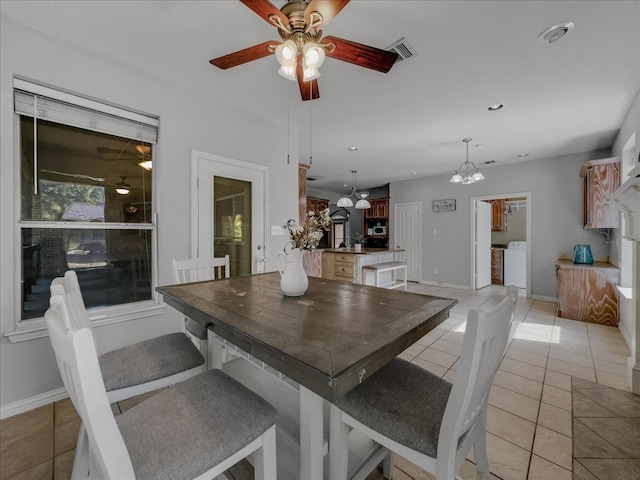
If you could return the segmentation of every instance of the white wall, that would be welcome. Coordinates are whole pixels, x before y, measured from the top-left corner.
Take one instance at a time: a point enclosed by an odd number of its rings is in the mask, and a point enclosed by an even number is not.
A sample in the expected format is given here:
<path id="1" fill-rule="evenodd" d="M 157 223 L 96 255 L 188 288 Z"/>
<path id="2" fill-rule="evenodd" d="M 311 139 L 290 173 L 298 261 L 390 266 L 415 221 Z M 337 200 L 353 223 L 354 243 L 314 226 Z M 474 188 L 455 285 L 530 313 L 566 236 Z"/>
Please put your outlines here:
<path id="1" fill-rule="evenodd" d="M 159 284 L 171 283 L 170 259 L 189 255 L 190 209 L 190 150 L 195 149 L 270 167 L 266 225 L 279 224 L 282 218 L 297 218 L 297 155 L 292 154 L 291 163 L 287 164 L 287 127 L 275 125 L 248 113 L 223 106 L 200 94 L 146 75 L 143 69 L 136 71 L 86 52 L 80 46 L 72 45 L 2 18 L 0 32 L 0 96 L 2 108 L 0 115 L 0 225 L 0 325 L 2 335 L 13 330 L 14 323 L 20 316 L 19 305 L 15 305 L 18 267 L 16 222 L 19 217 L 16 162 L 17 146 L 14 141 L 14 126 L 12 76 L 18 75 L 112 103 L 160 116 L 158 152 L 154 166 L 159 217 Z M 0 340 L 0 407 L 48 392 L 62 386 L 48 338 L 10 344 L 4 335 Z M 103 345 L 116 346 L 130 343 L 161 333 L 178 330 L 182 322 L 176 311 L 167 307 L 163 315 L 97 328 L 98 342 Z M 283 248 L 286 238 L 267 235 L 267 270 L 274 270 L 275 253 Z M 297 142 L 292 134 L 292 153 L 297 151 Z"/>
<path id="2" fill-rule="evenodd" d="M 638 325 L 638 312 L 640 312 L 640 242 L 636 241 L 631 250 L 631 259 L 623 268 L 631 268 L 631 283 L 633 298 L 628 300 L 619 296 L 622 303 L 620 311 L 620 328 L 631 350 L 631 356 L 629 364 L 629 375 L 632 391 L 640 396 L 640 325 Z M 637 163 L 640 153 L 640 91 L 639 91 L 628 111 L 612 149 L 613 156 L 622 156 L 624 148 L 628 148 L 630 141 L 634 141 L 633 161 Z M 614 242 L 612 246 L 612 255 L 618 255 L 621 250 L 621 231 L 615 231 Z M 624 182 L 629 178 L 625 176 L 620 180 Z"/>
<path id="3" fill-rule="evenodd" d="M 594 255 L 608 255 L 608 248 L 603 237 L 596 231 L 582 229 L 582 180 L 579 174 L 581 163 L 587 160 L 610 157 L 608 150 L 531 161 L 482 169 L 487 179 L 473 185 L 454 185 L 449 182 L 450 174 L 392 183 L 390 187 L 391 204 L 421 201 L 423 214 L 422 225 L 423 245 L 421 270 L 424 281 L 455 285 L 469 286 L 470 270 L 470 197 L 498 194 L 507 197 L 512 193 L 531 192 L 530 206 L 532 222 L 530 240 L 532 270 L 531 275 L 531 292 L 533 297 L 556 298 L 556 280 L 555 263 L 559 255 L 572 252 L 574 244 L 590 244 Z M 433 213 L 432 201 L 439 199 L 456 199 L 456 211 Z M 438 268 L 439 274 L 433 274 L 434 268 Z"/>

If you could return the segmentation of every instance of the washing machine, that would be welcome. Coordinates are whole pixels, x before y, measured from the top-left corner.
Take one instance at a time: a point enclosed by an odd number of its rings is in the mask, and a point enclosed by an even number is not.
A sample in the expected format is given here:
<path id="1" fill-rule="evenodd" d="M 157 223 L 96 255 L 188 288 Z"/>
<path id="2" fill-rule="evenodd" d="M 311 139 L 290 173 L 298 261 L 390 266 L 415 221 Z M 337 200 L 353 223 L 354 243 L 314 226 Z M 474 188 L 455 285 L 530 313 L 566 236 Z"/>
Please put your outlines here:
<path id="1" fill-rule="evenodd" d="M 526 288 L 527 277 L 526 266 L 526 241 L 512 241 L 508 243 L 507 247 L 504 251 L 504 285 L 509 285 L 513 284 L 519 288 Z"/>

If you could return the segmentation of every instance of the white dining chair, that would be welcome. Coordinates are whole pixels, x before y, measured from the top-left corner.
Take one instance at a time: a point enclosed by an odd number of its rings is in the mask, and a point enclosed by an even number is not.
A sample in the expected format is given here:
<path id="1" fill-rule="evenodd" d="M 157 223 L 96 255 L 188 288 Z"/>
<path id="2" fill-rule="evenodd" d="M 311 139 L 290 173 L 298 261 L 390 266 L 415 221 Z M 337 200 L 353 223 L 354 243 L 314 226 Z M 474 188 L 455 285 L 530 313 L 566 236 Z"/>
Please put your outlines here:
<path id="1" fill-rule="evenodd" d="M 176 480 L 183 479 L 213 479 L 247 456 L 253 454 L 256 479 L 276 480 L 276 464 L 275 423 L 279 414 L 271 404 L 219 370 L 210 370 L 175 385 L 142 402 L 118 416 L 114 417 L 103 381 L 93 334 L 90 328 L 68 327 L 72 324 L 64 295 L 52 295 L 45 317 L 49 334 L 64 384 L 87 432 L 89 456 L 89 468 L 81 475 L 74 470 L 75 478 Z"/>
<path id="2" fill-rule="evenodd" d="M 113 403 L 142 394 L 186 380 L 198 373 L 205 360 L 197 348 L 183 332 L 176 332 L 156 337 L 103 353 L 98 358 L 99 365 L 109 402 Z M 50 287 L 51 295 L 65 297 L 68 315 L 64 317 L 67 328 L 84 328 L 93 330 L 82 296 L 76 272 L 70 269 L 64 276 L 53 279 Z M 78 435 L 73 467 L 73 478 L 83 478 L 89 467 L 89 456 L 85 426 L 81 424 Z"/>
<path id="3" fill-rule="evenodd" d="M 392 479 L 394 452 L 435 476 L 437 480 L 454 480 L 469 451 L 473 446 L 477 471 L 489 474 L 489 464 L 486 446 L 486 422 L 488 397 L 494 377 L 506 349 L 518 294 L 516 287 L 509 286 L 505 297 L 495 309 L 487 312 L 481 309 L 471 309 L 468 313 L 461 357 L 453 385 L 442 378 L 410 362 L 397 358 L 331 405 L 330 434 L 330 480 L 344 480 L 348 478 L 365 478 L 367 472 L 348 472 L 348 440 L 350 428 L 356 429 L 390 451 L 385 460 L 384 473 L 387 478 Z"/>
<path id="4" fill-rule="evenodd" d="M 230 263 L 229 254 L 221 257 L 196 258 L 181 260 L 173 259 L 172 262 L 175 282 L 179 284 L 219 279 L 224 278 L 230 278 Z M 211 334 L 208 329 L 208 325 L 204 325 L 190 318 L 185 316 L 185 331 L 189 337 L 199 350 L 205 359 L 204 370 L 211 368 L 212 364 L 209 346 L 212 341 Z"/>

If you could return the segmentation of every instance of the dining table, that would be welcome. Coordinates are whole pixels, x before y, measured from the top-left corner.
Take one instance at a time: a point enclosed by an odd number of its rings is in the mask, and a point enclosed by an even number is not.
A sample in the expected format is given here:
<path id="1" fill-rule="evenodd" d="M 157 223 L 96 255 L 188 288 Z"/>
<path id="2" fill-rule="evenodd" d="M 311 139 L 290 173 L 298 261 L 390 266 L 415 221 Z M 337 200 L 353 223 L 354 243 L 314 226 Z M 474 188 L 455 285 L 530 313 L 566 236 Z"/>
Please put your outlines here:
<path id="1" fill-rule="evenodd" d="M 299 479 L 321 480 L 323 476 L 323 458 L 327 450 L 323 445 L 323 404 L 334 401 L 365 380 L 448 318 L 450 309 L 458 302 L 453 299 L 374 287 L 344 281 L 310 277 L 308 289 L 302 296 L 285 296 L 280 287 L 280 273 L 272 272 L 207 281 L 157 287 L 165 303 L 208 328 L 210 333 L 257 359 L 299 385 Z"/>

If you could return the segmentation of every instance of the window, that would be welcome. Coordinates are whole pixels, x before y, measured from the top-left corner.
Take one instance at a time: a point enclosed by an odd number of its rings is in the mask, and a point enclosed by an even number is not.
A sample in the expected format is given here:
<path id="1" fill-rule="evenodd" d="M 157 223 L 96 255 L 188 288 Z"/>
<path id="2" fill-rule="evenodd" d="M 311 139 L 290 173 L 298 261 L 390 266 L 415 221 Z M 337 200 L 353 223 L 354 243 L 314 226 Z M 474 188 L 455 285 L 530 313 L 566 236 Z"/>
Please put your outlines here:
<path id="1" fill-rule="evenodd" d="M 153 148 L 157 138 L 157 119 L 19 79 L 14 79 L 14 97 L 20 145 L 20 184 L 21 198 L 19 226 L 22 254 L 21 269 L 21 320 L 42 317 L 48 306 L 50 282 L 70 268 L 76 271 L 87 308 L 106 307 L 154 299 L 155 229 L 152 187 Z"/>

